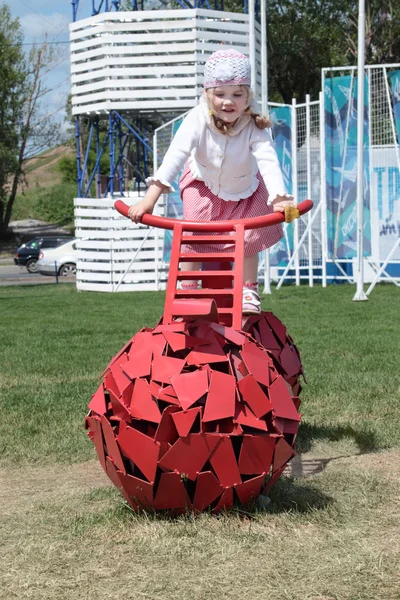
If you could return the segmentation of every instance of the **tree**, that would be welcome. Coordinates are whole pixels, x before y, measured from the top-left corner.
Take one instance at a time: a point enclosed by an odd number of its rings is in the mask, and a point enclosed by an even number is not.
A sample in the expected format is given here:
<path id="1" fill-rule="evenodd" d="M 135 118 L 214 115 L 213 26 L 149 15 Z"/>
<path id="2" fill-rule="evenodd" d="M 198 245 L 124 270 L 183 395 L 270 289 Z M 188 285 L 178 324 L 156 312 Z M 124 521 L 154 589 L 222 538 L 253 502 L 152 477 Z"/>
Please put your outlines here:
<path id="1" fill-rule="evenodd" d="M 10 190 L 9 179 L 18 169 L 19 140 L 18 133 L 19 124 L 23 114 L 23 96 L 24 88 L 27 77 L 27 67 L 22 47 L 23 38 L 18 20 L 11 18 L 10 10 L 7 5 L 1 5 L 0 10 L 0 236 L 5 234 L 11 214 L 12 203 L 10 206 L 8 200 Z"/>
<path id="2" fill-rule="evenodd" d="M 4 3 L 0 8 L 0 125 L 1 129 L 0 154 L 0 238 L 6 237 L 18 186 L 24 181 L 24 168 L 26 160 L 34 156 L 59 141 L 59 126 L 53 119 L 54 115 L 47 112 L 43 107 L 42 100 L 49 91 L 44 82 L 47 74 L 59 61 L 58 52 L 53 50 L 45 40 L 41 45 L 34 44 L 27 56 L 23 51 L 23 37 L 18 19 L 12 19 L 9 7 Z"/>

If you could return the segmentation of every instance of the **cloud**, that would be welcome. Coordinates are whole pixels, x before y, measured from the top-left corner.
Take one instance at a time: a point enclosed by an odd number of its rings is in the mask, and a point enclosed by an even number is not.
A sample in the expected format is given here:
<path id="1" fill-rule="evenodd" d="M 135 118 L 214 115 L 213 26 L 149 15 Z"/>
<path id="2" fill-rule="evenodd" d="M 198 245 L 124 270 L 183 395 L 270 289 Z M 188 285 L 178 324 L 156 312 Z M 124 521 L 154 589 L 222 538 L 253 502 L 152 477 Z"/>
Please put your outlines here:
<path id="1" fill-rule="evenodd" d="M 25 38 L 43 39 L 46 33 L 50 39 L 59 35 L 62 30 L 67 33 L 70 20 L 66 15 L 61 13 L 43 14 L 32 13 L 24 15 L 20 18 L 20 22 Z"/>

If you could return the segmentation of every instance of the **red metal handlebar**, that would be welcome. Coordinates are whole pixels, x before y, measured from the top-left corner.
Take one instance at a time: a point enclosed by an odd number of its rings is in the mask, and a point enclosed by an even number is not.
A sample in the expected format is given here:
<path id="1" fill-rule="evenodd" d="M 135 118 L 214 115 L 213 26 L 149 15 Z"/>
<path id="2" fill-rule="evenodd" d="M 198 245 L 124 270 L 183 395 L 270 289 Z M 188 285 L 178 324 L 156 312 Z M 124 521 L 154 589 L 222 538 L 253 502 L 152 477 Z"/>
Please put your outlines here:
<path id="1" fill-rule="evenodd" d="M 268 215 L 258 217 L 228 221 L 217 221 L 205 222 L 187 221 L 156 216 L 149 214 L 144 214 L 141 220 L 142 224 L 158 228 L 173 230 L 178 223 L 182 224 L 182 231 L 197 231 L 220 232 L 233 231 L 236 224 L 242 224 L 245 229 L 255 229 L 275 225 L 284 222 L 285 218 L 283 213 L 279 212 L 275 212 Z M 306 213 L 314 206 L 312 200 L 306 200 L 296 206 L 301 216 Z M 121 200 L 117 200 L 114 204 L 115 209 L 124 216 L 128 217 L 128 211 L 130 207 Z"/>

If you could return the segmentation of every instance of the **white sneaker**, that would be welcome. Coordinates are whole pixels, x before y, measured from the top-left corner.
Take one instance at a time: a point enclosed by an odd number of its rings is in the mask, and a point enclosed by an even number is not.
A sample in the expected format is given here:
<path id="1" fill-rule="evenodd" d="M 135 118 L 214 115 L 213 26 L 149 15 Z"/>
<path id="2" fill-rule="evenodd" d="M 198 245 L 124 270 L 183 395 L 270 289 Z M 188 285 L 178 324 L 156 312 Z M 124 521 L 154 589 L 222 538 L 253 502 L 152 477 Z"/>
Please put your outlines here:
<path id="1" fill-rule="evenodd" d="M 251 289 L 243 288 L 242 310 L 242 314 L 246 315 L 253 314 L 261 314 L 261 304 L 260 297 L 257 291 Z"/>

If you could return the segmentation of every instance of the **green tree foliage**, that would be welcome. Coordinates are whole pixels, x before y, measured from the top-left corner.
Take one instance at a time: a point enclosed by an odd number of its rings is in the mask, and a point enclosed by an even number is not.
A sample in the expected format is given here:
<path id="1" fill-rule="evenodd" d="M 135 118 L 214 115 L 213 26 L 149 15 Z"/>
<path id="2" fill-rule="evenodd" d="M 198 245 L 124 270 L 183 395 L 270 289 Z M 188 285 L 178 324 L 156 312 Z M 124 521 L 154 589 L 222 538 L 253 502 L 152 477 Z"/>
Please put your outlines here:
<path id="1" fill-rule="evenodd" d="M 18 19 L 13 19 L 8 6 L 4 4 L 0 6 L 0 233 L 7 228 L 12 209 L 8 210 L 8 199 L 10 191 L 10 177 L 18 170 L 19 140 L 19 126 L 23 113 L 24 100 L 23 96 L 24 88 L 28 75 L 28 68 L 22 48 L 23 37 L 19 25 Z"/>
<path id="2" fill-rule="evenodd" d="M 59 139 L 59 127 L 47 111 L 43 101 L 48 91 L 45 84 L 45 76 L 59 61 L 58 51 L 48 46 L 46 39 L 41 45 L 34 44 L 26 56 L 23 51 L 23 37 L 18 19 L 12 19 L 8 4 L 1 4 L 0 9 L 0 123 L 1 130 L 0 153 L 1 162 L 0 173 L 0 237 L 6 237 L 13 206 L 19 185 L 24 182 L 24 167 L 27 160 L 55 144 Z"/>

